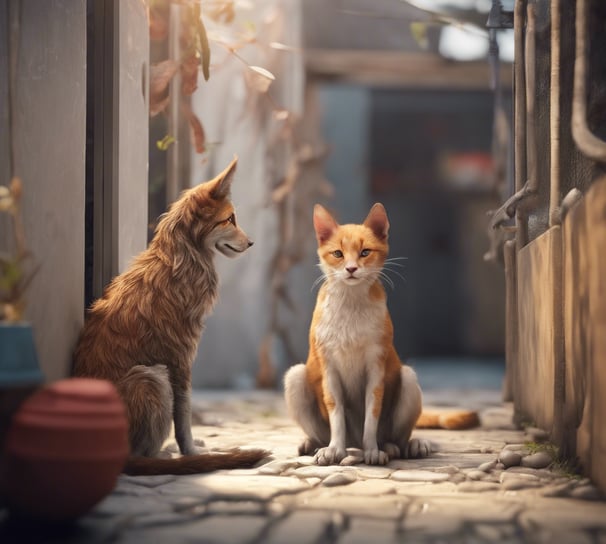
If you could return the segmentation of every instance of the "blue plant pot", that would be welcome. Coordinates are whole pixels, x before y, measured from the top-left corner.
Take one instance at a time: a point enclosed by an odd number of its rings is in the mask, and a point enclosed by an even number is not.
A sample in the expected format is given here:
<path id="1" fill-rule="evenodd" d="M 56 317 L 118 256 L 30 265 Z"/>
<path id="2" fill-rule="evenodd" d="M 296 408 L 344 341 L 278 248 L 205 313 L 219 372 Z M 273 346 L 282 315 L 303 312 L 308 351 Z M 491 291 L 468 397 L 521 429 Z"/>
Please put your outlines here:
<path id="1" fill-rule="evenodd" d="M 0 323 L 0 389 L 20 385 L 41 384 L 44 380 L 39 365 L 31 325 L 27 323 Z"/>
<path id="2" fill-rule="evenodd" d="M 3 449 L 4 438 L 13 414 L 18 408 L 22 401 L 44 382 L 44 377 L 40 369 L 36 352 L 32 328 L 29 323 L 0 323 L 0 455 Z"/>

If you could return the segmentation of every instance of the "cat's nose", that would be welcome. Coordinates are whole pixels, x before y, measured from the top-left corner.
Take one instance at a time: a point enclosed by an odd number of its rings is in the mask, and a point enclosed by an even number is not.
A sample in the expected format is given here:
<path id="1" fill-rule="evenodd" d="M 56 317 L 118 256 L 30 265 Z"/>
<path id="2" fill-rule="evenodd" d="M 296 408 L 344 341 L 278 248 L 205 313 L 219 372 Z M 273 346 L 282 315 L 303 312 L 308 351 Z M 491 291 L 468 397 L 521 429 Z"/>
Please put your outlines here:
<path id="1" fill-rule="evenodd" d="M 359 268 L 355 267 L 346 267 L 346 271 L 350 274 L 353 274 Z"/>

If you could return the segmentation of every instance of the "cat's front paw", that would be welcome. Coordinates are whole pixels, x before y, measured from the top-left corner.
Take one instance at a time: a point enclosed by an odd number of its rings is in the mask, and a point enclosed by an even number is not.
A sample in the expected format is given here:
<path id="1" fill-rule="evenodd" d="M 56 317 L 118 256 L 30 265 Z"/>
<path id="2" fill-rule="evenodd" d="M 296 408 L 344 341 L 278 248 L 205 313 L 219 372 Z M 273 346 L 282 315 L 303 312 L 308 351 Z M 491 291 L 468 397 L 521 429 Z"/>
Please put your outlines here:
<path id="1" fill-rule="evenodd" d="M 205 447 L 205 442 L 201 439 L 194 439 L 192 444 L 187 445 L 182 452 L 183 455 L 198 455 L 208 453 L 208 448 Z"/>
<path id="2" fill-rule="evenodd" d="M 410 439 L 404 451 L 403 457 L 409 459 L 419 458 L 423 458 L 428 457 L 432 450 L 431 444 L 428 440 L 422 439 L 418 439 L 414 438 Z"/>
<path id="3" fill-rule="evenodd" d="M 303 440 L 303 441 L 298 448 L 299 455 L 313 455 L 314 453 L 319 448 L 320 444 L 308 437 Z"/>
<path id="4" fill-rule="evenodd" d="M 314 458 L 314 462 L 319 465 L 329 465 L 338 464 L 346 457 L 347 453 L 345 448 L 338 448 L 329 446 L 329 447 L 320 448 L 316 453 Z"/>
<path id="5" fill-rule="evenodd" d="M 368 465 L 385 465 L 389 461 L 389 457 L 387 453 L 377 448 L 373 448 L 364 450 L 364 462 Z"/>
<path id="6" fill-rule="evenodd" d="M 389 458 L 390 460 L 395 459 L 400 459 L 401 457 L 401 450 L 396 444 L 387 442 L 383 445 L 383 449 Z"/>

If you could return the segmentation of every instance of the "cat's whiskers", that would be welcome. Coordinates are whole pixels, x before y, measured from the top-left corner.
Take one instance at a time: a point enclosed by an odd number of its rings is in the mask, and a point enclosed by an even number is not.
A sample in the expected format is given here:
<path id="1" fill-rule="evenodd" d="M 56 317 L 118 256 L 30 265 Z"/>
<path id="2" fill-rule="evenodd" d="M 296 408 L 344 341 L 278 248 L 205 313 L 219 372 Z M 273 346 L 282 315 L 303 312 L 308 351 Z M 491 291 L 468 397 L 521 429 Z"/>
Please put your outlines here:
<path id="1" fill-rule="evenodd" d="M 324 283 L 327 279 L 325 275 L 321 275 L 314 281 L 310 289 L 310 291 L 313 291 L 315 287 Z"/>
<path id="2" fill-rule="evenodd" d="M 383 267 L 379 266 L 368 267 L 372 273 L 371 275 L 373 279 L 375 278 L 379 278 L 393 290 L 395 287 L 393 280 L 387 275 Z"/>
<path id="3" fill-rule="evenodd" d="M 408 257 L 392 257 L 385 260 L 384 265 L 384 271 L 392 273 L 397 276 L 405 282 L 406 282 L 405 276 L 399 272 L 404 272 L 406 265 L 402 263 L 396 261 L 404 261 L 408 260 Z M 401 270 L 393 269 L 397 267 Z"/>
<path id="4" fill-rule="evenodd" d="M 389 258 L 385 260 L 385 266 L 394 266 L 398 267 L 405 268 L 406 265 L 402 263 L 395 261 L 404 260 L 408 260 L 408 258 L 406 257 L 392 257 L 394 258 Z"/>
<path id="5" fill-rule="evenodd" d="M 310 290 L 313 291 L 313 289 L 317 286 L 322 284 L 328 280 L 330 278 L 336 277 L 339 273 L 336 271 L 331 271 L 327 272 L 323 270 L 322 271 L 322 275 L 320 276 L 314 281 Z M 321 268 L 320 264 L 318 267 Z"/>
<path id="6" fill-rule="evenodd" d="M 380 270 L 378 274 L 379 278 L 381 278 L 392 290 L 396 288 L 395 287 L 393 280 L 387 276 L 387 274 L 382 270 Z"/>
<path id="7" fill-rule="evenodd" d="M 384 273 L 387 274 L 387 272 L 391 273 L 397 276 L 402 280 L 405 282 L 406 282 L 406 280 L 405 276 L 400 273 L 399 271 L 391 269 L 390 268 L 386 266 L 383 270 Z"/>

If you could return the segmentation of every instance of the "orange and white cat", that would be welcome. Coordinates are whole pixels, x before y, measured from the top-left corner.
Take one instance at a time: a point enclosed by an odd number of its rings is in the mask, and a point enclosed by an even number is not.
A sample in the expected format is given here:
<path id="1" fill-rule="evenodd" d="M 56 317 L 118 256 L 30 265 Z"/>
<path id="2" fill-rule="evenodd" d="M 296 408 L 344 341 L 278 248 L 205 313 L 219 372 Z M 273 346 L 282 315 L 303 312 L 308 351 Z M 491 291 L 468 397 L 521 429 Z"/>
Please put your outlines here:
<path id="1" fill-rule="evenodd" d="M 393 326 L 386 304 L 386 294 L 380 279 L 387 256 L 389 222 L 383 205 L 377 203 L 371 209 L 363 224 L 340 225 L 320 204 L 314 207 L 313 221 L 317 240 L 320 264 L 325 280 L 319 292 L 310 330 L 308 363 L 294 365 L 285 375 L 285 398 L 290 414 L 307 435 L 299 449 L 300 454 L 315 454 L 315 462 L 321 465 L 337 464 L 347 457 L 347 447 L 362 448 L 365 464 L 385 464 L 392 458 L 426 457 L 432 451 L 429 441 L 409 437 L 422 412 L 422 395 L 414 370 L 400 361 L 393 345 Z M 440 423 L 430 418 L 424 418 L 427 425 Z"/>

